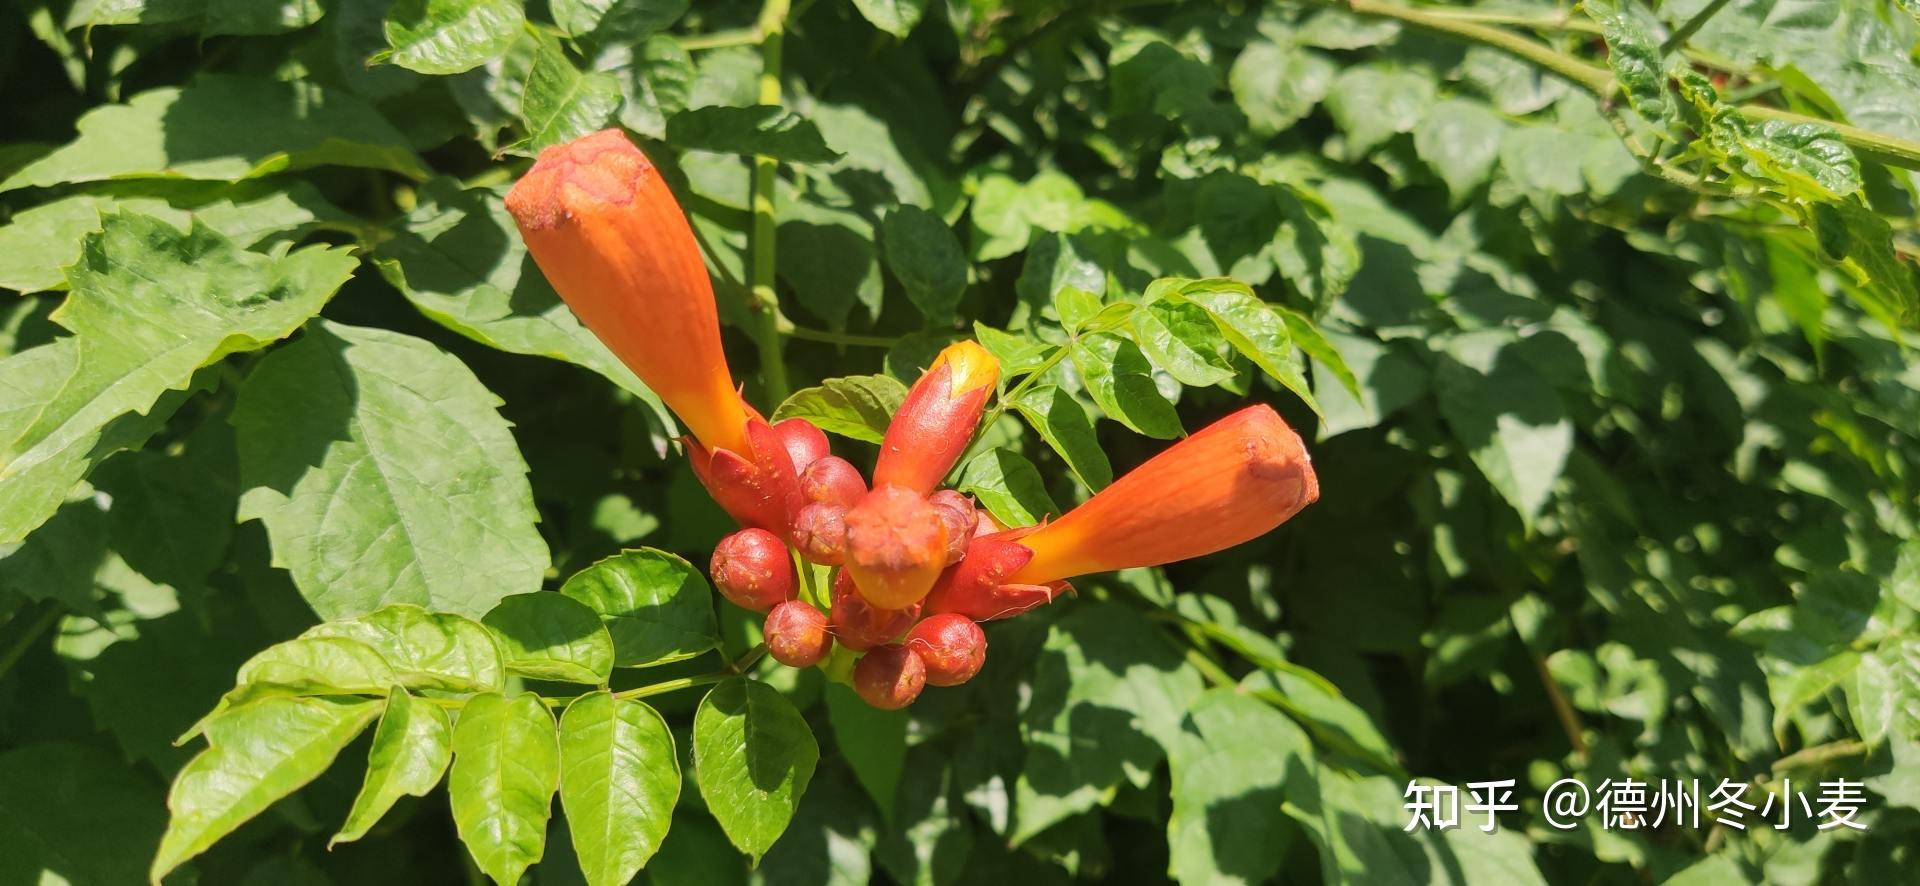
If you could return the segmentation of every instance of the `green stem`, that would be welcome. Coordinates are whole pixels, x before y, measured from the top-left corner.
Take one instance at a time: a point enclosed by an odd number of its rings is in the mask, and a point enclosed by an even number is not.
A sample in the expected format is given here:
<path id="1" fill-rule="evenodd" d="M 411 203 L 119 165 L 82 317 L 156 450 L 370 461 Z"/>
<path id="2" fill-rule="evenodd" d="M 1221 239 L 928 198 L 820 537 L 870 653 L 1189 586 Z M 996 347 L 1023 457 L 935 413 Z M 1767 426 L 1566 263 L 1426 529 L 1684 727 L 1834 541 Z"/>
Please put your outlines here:
<path id="1" fill-rule="evenodd" d="M 762 361 L 763 382 L 768 399 L 776 405 L 786 399 L 789 389 L 780 333 L 781 317 L 775 285 L 776 260 L 774 198 L 780 164 L 774 157 L 754 156 L 751 193 L 752 228 L 750 246 L 751 311 L 755 314 L 752 334 Z M 758 103 L 765 105 L 782 104 L 781 57 L 789 0 L 765 0 L 756 29 L 760 37 L 762 69 L 758 82 Z"/>
<path id="2" fill-rule="evenodd" d="M 1871 749 L 1866 742 L 1854 739 L 1846 739 L 1805 748 L 1776 761 L 1771 768 L 1772 772 L 1777 772 L 1814 766 L 1836 759 L 1864 754 Z"/>
<path id="3" fill-rule="evenodd" d="M 1587 62 L 1528 37 L 1440 11 L 1404 6 L 1384 0 L 1347 0 L 1345 5 L 1355 13 L 1397 20 L 1421 28 L 1494 47 L 1564 77 L 1603 100 L 1610 98 L 1618 87 L 1608 69 Z M 1920 171 L 1920 142 L 1762 105 L 1742 103 L 1735 108 L 1751 118 L 1775 120 L 1794 124 L 1811 123 L 1829 127 L 1857 152 L 1887 165 Z"/>
<path id="4" fill-rule="evenodd" d="M 1712 18 L 1728 5 L 1729 0 L 1712 0 L 1670 35 L 1660 46 L 1661 55 L 1673 53 L 1680 48 Z"/>
<path id="5" fill-rule="evenodd" d="M 897 337 L 864 335 L 815 329 L 788 324 L 782 327 L 782 331 L 788 336 L 795 339 L 851 346 L 882 348 L 892 348 L 901 340 Z"/>
<path id="6" fill-rule="evenodd" d="M 1604 95 L 1612 89 L 1613 75 L 1605 68 L 1588 63 L 1533 39 L 1476 21 L 1423 8 L 1415 8 L 1378 0 L 1347 0 L 1347 4 L 1354 13 L 1393 19 L 1422 28 L 1459 37 L 1494 47 L 1553 72 L 1596 94 Z"/>
<path id="7" fill-rule="evenodd" d="M 979 433 L 984 434 L 1005 412 L 1011 402 L 1015 400 L 1029 388 L 1034 382 L 1061 362 L 1069 352 L 1071 345 L 1061 345 L 1038 366 L 998 400 L 981 421 Z"/>
<path id="8" fill-rule="evenodd" d="M 5 650 L 0 650 L 0 677 L 4 677 L 11 669 L 38 641 L 45 632 L 57 623 L 64 610 L 58 603 L 49 600 L 40 602 L 40 611 L 36 613 L 28 620 L 20 636 Z"/>
<path id="9" fill-rule="evenodd" d="M 679 37 L 678 41 L 684 50 L 689 52 L 737 46 L 753 45 L 762 41 L 762 36 L 757 28 L 737 28 L 701 34 Z"/>

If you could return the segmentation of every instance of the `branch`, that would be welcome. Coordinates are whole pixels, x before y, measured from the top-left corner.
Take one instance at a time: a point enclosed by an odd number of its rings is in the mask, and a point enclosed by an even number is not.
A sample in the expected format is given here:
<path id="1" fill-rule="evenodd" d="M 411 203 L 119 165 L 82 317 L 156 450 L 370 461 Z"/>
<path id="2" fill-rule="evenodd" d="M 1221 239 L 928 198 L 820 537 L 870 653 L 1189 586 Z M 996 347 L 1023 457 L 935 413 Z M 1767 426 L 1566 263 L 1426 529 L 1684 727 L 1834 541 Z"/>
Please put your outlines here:
<path id="1" fill-rule="evenodd" d="M 751 196 L 752 223 L 749 270 L 751 284 L 749 308 L 754 316 L 752 335 L 761 358 L 763 383 L 768 399 L 776 406 L 790 394 L 782 350 L 779 301 L 775 288 L 776 255 L 775 251 L 776 227 L 773 202 L 779 167 L 777 159 L 762 155 L 753 157 Z M 765 0 L 756 28 L 761 37 L 762 70 L 758 84 L 758 102 L 763 105 L 782 104 L 781 55 L 790 0 Z"/>
<path id="2" fill-rule="evenodd" d="M 1458 15 L 1401 5 L 1383 0 L 1347 0 L 1346 5 L 1355 13 L 1393 19 L 1428 30 L 1491 46 L 1558 74 L 1603 100 L 1613 97 L 1618 87 L 1610 71 L 1530 38 Z M 1756 119 L 1770 119 L 1794 124 L 1811 123 L 1831 128 L 1847 144 L 1862 155 L 1891 166 L 1920 170 L 1920 142 L 1763 105 L 1742 104 L 1734 106 L 1743 114 Z"/>

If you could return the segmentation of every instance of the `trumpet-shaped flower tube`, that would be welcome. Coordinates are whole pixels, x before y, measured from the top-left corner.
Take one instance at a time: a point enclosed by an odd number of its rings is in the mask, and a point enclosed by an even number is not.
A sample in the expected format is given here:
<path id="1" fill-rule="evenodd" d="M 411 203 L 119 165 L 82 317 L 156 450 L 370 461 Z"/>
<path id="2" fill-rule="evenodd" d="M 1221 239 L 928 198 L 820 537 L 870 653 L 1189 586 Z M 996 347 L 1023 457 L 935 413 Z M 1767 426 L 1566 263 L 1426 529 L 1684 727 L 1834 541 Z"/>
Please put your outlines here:
<path id="1" fill-rule="evenodd" d="M 1301 439 L 1269 406 L 1253 406 L 1220 420 L 1146 462 L 1059 519 L 1043 526 L 975 538 L 961 563 L 945 574 L 927 602 L 929 613 L 957 612 L 982 621 L 1014 614 L 1050 600 L 1063 580 L 1079 575 L 1164 564 L 1217 552 L 1269 532 L 1318 498 L 1318 483 Z"/>
<path id="2" fill-rule="evenodd" d="M 532 256 L 558 294 L 589 329 L 668 405 L 705 449 L 745 452 L 748 411 L 738 395 L 724 356 L 711 283 L 695 237 L 673 194 L 654 165 L 619 130 L 605 130 L 543 150 L 532 167 L 505 198 Z"/>
<path id="3" fill-rule="evenodd" d="M 1000 375 L 998 361 L 976 342 L 964 341 L 945 348 L 911 389 L 886 430 L 872 479 L 874 487 L 892 484 L 926 496 L 940 483 L 969 444 Z"/>

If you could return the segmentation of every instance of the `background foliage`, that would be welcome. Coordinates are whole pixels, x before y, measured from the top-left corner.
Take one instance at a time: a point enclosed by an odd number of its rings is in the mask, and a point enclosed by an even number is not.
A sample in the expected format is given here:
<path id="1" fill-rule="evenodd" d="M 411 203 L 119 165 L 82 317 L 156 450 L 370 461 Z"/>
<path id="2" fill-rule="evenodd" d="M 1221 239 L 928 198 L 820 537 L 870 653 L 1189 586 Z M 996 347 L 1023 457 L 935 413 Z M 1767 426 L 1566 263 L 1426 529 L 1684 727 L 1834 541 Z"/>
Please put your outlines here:
<path id="1" fill-rule="evenodd" d="M 1902 882 L 1920 844 L 1920 542 L 1914 541 L 1920 376 L 1903 337 L 1914 334 L 1920 18 L 1905 0 L 1688 0 L 1484 5 L 867 0 L 753 4 L 677 0 L 22 0 L 0 14 L 0 289 L 0 404 L 0 882 L 137 883 L 158 853 L 173 882 L 445 881 L 453 873 L 599 883 L 640 859 L 652 883 L 1066 880 L 1465 882 Z M 901 390 L 944 342 L 975 334 L 1001 357 L 1010 379 L 960 484 L 1006 520 L 1036 520 L 1249 398 L 1273 401 L 1310 439 L 1325 498 L 1264 541 L 1195 564 L 1084 581 L 1079 596 L 991 629 L 987 671 L 898 715 L 875 712 L 818 673 L 773 669 L 691 693 L 755 643 L 757 624 L 708 600 L 694 564 L 729 527 L 669 444 L 675 430 L 650 393 L 570 317 L 526 258 L 499 196 L 540 147 L 613 124 L 628 128 L 667 171 L 710 251 L 735 366 L 760 406 L 816 418 L 861 460 Z M 1547 827 L 1539 792 L 1567 777 L 1752 781 L 1755 795 L 1841 776 L 1866 783 L 1865 830 Z M 1402 791 L 1409 780 L 1519 779 L 1501 834 L 1403 831 Z M 246 796 L 168 821 L 164 793 L 218 788 L 237 771 Z M 609 680 L 562 711 L 488 689 Z M 777 765 L 794 774 L 771 798 L 738 795 L 728 765 Z M 747 762 L 703 759 L 754 715 L 774 738 Z M 596 741 L 657 752 L 627 766 L 580 752 Z M 625 772 L 640 813 L 608 800 L 607 780 Z M 452 723 L 432 698 L 480 690 Z M 644 631 L 622 618 L 645 605 L 671 614 Z"/>

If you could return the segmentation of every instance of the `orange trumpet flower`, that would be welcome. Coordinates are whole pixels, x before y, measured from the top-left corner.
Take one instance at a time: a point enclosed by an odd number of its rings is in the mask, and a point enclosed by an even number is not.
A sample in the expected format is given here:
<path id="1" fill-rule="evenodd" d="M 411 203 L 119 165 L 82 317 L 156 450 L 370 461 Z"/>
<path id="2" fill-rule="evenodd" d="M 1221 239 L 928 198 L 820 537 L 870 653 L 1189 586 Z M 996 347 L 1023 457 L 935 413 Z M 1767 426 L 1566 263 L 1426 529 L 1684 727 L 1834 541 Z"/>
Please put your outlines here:
<path id="1" fill-rule="evenodd" d="M 740 523 L 786 535 L 793 512 L 804 503 L 798 490 L 796 453 L 826 446 L 817 429 L 782 426 L 772 429 L 740 398 L 724 356 L 712 286 L 694 234 L 667 184 L 652 163 L 619 130 L 606 130 L 543 150 L 530 171 L 509 191 L 505 201 L 532 256 L 559 295 L 585 325 L 675 413 L 691 432 L 689 450 L 694 471 L 717 501 Z"/>
<path id="2" fill-rule="evenodd" d="M 705 448 L 745 452 L 748 411 L 737 393 L 721 345 L 716 306 L 710 280 L 694 234 L 666 182 L 648 158 L 619 131 L 610 129 L 544 149 L 531 169 L 508 193 L 505 205 L 515 219 L 530 253 L 562 299 L 594 334 L 667 404 Z"/>
<path id="3" fill-rule="evenodd" d="M 1276 528 L 1318 498 L 1318 482 L 1300 437 L 1269 407 L 1260 404 L 1230 415 L 1162 452 L 1051 524 L 976 538 L 961 564 L 945 575 L 928 600 L 929 613 L 958 612 L 983 620 L 1015 614 L 1053 599 L 1065 579 L 1092 573 L 1164 564 L 1209 554 L 1246 542 Z"/>
<path id="4" fill-rule="evenodd" d="M 971 440 L 1000 375 L 997 359 L 976 342 L 962 341 L 943 350 L 910 391 L 888 426 L 873 473 L 873 486 L 894 485 L 928 496 L 950 471 Z"/>

